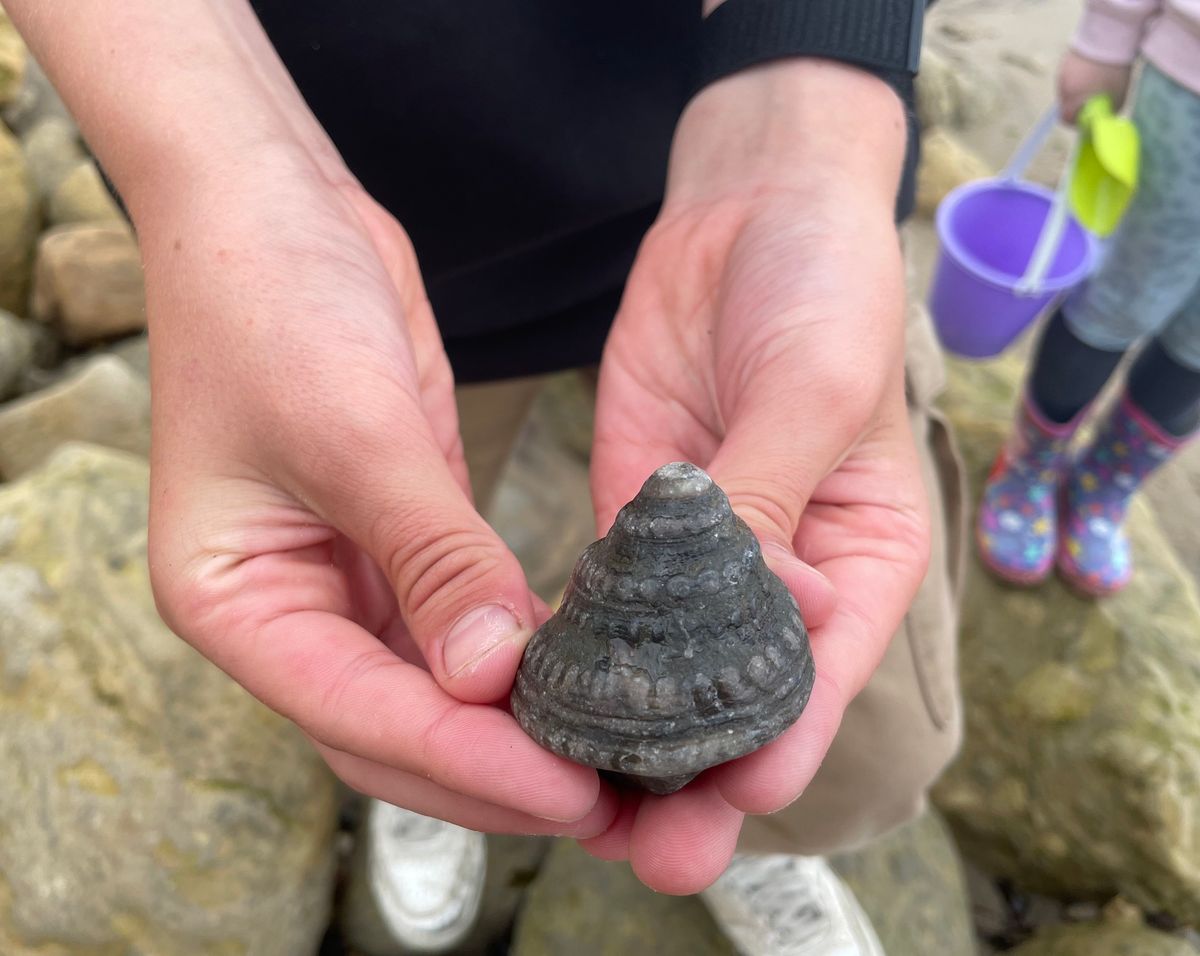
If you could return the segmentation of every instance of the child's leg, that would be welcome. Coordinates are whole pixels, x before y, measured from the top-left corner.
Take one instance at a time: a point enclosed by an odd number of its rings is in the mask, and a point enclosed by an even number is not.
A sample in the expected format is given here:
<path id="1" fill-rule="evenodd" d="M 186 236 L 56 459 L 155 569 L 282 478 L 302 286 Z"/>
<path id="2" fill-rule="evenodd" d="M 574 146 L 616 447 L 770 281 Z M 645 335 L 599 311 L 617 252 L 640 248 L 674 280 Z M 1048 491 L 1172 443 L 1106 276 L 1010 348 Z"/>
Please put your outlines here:
<path id="1" fill-rule="evenodd" d="M 1061 572 L 1078 587 L 1095 594 L 1110 593 L 1125 585 L 1133 571 L 1129 543 L 1123 527 L 1129 501 L 1145 479 L 1171 457 L 1200 424 L 1200 288 L 1165 331 L 1142 351 L 1130 372 L 1126 392 L 1098 428 L 1093 443 L 1075 467 L 1067 486 L 1063 540 L 1058 562 Z"/>
<path id="2" fill-rule="evenodd" d="M 1184 307 L 1200 279 L 1200 97 L 1148 65 L 1139 84 L 1134 114 L 1143 145 L 1138 190 L 1096 275 L 1062 307 L 1067 325 L 1076 338 L 1094 348 L 1118 354 L 1140 339 L 1157 332 Z"/>
<path id="3" fill-rule="evenodd" d="M 1103 388 L 1124 355 L 1124 348 L 1114 350 L 1095 348 L 1074 334 L 1060 309 L 1047 322 L 1034 357 L 1029 378 L 1028 396 L 1043 416 L 1052 423 L 1063 424 L 1073 421 Z"/>
<path id="4" fill-rule="evenodd" d="M 1139 188 L 1101 266 L 1093 278 L 1052 317 L 1041 339 L 1013 432 L 985 486 L 976 530 L 982 558 L 996 573 L 1012 582 L 1038 582 L 1048 571 L 1059 543 L 1057 490 L 1067 461 L 1066 448 L 1085 408 L 1099 392 L 1125 352 L 1135 341 L 1157 332 L 1184 306 L 1200 278 L 1200 98 L 1149 66 L 1142 74 L 1134 114 L 1144 146 Z M 1099 590 L 1123 582 L 1124 569 L 1093 588 Z"/>
<path id="5" fill-rule="evenodd" d="M 1200 427 L 1200 283 L 1196 291 L 1181 311 L 1147 350 L 1146 358 L 1140 360 L 1129 380 L 1130 394 L 1135 403 L 1166 430 L 1176 436 L 1190 435 Z M 1200 245 L 1200 234 L 1194 241 Z"/>

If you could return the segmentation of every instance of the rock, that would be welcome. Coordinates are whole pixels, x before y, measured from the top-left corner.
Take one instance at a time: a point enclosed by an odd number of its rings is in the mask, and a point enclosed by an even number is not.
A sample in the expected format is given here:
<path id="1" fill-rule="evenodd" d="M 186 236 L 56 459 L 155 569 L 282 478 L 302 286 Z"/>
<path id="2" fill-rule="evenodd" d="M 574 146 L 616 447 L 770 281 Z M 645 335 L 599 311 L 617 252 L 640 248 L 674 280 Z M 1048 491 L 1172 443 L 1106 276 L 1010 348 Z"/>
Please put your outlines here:
<path id="1" fill-rule="evenodd" d="M 590 460 L 593 432 L 595 404 L 595 375 L 587 371 L 572 371 L 551 376 L 541 390 L 530 415 L 544 424 L 554 440 L 585 463 Z"/>
<path id="2" fill-rule="evenodd" d="M 128 226 L 118 223 L 62 225 L 44 234 L 39 244 L 31 309 L 33 317 L 54 324 L 65 343 L 79 345 L 128 333 L 145 328 L 145 302 L 143 276 L 137 243 Z"/>
<path id="3" fill-rule="evenodd" d="M 37 348 L 37 334 L 34 325 L 19 319 L 9 313 L 0 311 L 0 401 L 19 391 L 21 382 L 28 371 L 34 364 Z"/>
<path id="4" fill-rule="evenodd" d="M 5 124 L 22 138 L 41 121 L 50 118 L 72 121 L 69 112 L 36 60 L 30 57 L 27 61 L 21 84 L 10 102 L 4 106 L 2 113 Z"/>
<path id="5" fill-rule="evenodd" d="M 88 160 L 77 165 L 60 183 L 49 200 L 48 217 L 51 224 L 60 225 L 81 222 L 124 222 L 124 216 L 105 184 L 95 163 Z"/>
<path id="6" fill-rule="evenodd" d="M 479 916 L 473 932 L 457 949 L 456 956 L 483 956 L 509 929 L 529 887 L 536 877 L 553 841 L 547 838 L 501 835 L 488 835 L 487 878 Z"/>
<path id="7" fill-rule="evenodd" d="M 644 886 L 625 863 L 606 863 L 590 856 L 573 842 L 564 840 L 556 843 L 531 887 L 517 919 L 511 950 L 513 956 L 626 956 L 633 953 L 653 953 L 657 956 L 734 956 L 735 951 L 716 926 L 702 903 L 696 898 L 658 895 Z"/>
<path id="8" fill-rule="evenodd" d="M 144 378 L 149 379 L 149 343 L 147 334 L 142 334 L 124 339 L 114 344 L 108 349 L 109 353 L 123 360 L 136 372 Z"/>
<path id="9" fill-rule="evenodd" d="M 120 359 L 112 356 L 100 356 L 89 361 L 81 370 L 60 383 L 5 406 L 0 411 L 0 475 L 10 480 L 39 465 L 61 445 L 71 441 L 86 441 L 143 455 L 149 452 L 150 400 L 148 383 Z"/>
<path id="10" fill-rule="evenodd" d="M 38 195 L 43 202 L 47 202 L 67 176 L 87 158 L 74 123 L 69 118 L 51 116 L 41 120 L 31 127 L 22 138 L 21 142 Z"/>
<path id="11" fill-rule="evenodd" d="M 14 101 L 23 85 L 29 59 L 27 47 L 6 14 L 0 9 L 0 107 L 5 107 Z"/>
<path id="12" fill-rule="evenodd" d="M 487 515 L 489 520 L 520 561 L 532 589 L 547 601 L 553 601 L 562 591 L 578 556 L 596 537 L 588 480 L 588 464 L 565 445 L 546 416 L 546 406 L 539 401 L 535 403 L 530 417 L 517 442 Z"/>
<path id="13" fill-rule="evenodd" d="M 989 176 L 991 172 L 984 161 L 944 128 L 934 128 L 922 134 L 920 164 L 917 171 L 916 208 L 920 215 L 932 216 L 941 200 L 953 189 L 967 182 Z"/>
<path id="14" fill-rule="evenodd" d="M 34 249 L 39 223 L 39 213 L 37 200 L 24 156 L 17 141 L 0 125 L 0 309 L 19 314 L 26 314 Z"/>
<path id="15" fill-rule="evenodd" d="M 1138 569 L 1128 589 L 1102 602 L 1079 599 L 1054 579 L 1031 591 L 1002 586 L 973 561 L 963 608 L 960 661 L 965 700 L 966 736 L 962 753 L 935 789 L 935 799 L 954 829 L 963 853 L 989 872 L 1008 878 L 1024 889 L 1070 899 L 1105 899 L 1119 893 L 1149 912 L 1165 912 L 1185 922 L 1200 921 L 1200 831 L 1191 823 L 1200 816 L 1196 771 L 1200 764 L 1200 724 L 1194 712 L 1200 689 L 1200 598 L 1143 500 L 1134 499 L 1129 524 Z M 956 425 L 976 493 L 1005 434 L 1022 368 L 1018 361 L 985 364 L 952 363 L 951 386 L 945 404 Z"/>
<path id="16" fill-rule="evenodd" d="M 34 474 L 0 489 L 0 739 L 5 781 L 0 796 L 0 947 L 5 956 L 93 956 L 109 954 L 296 956 L 315 953 L 327 921 L 332 879 L 335 789 L 323 764 L 293 726 L 265 709 L 164 627 L 155 612 L 146 563 L 147 464 L 129 455 L 84 445 L 70 445 Z"/>
<path id="17" fill-rule="evenodd" d="M 1194 530 L 1200 526 L 1200 442 L 1193 442 L 1187 446 L 1170 462 L 1153 475 L 1146 487 L 1147 496 L 1162 521 L 1162 528 L 1195 582 L 1200 582 L 1200 536 Z"/>
<path id="18" fill-rule="evenodd" d="M 952 129 L 962 129 L 993 115 L 993 96 L 978 64 L 958 56 L 948 56 L 927 45 L 922 53 L 920 71 L 915 83 L 915 103 L 918 120 L 922 129 L 941 127 Z"/>
<path id="19" fill-rule="evenodd" d="M 967 863 L 965 869 L 968 893 L 971 901 L 972 919 L 977 936 L 987 942 L 1007 941 L 1014 928 L 1014 919 L 1007 900 L 992 877 L 973 864 Z"/>
<path id="20" fill-rule="evenodd" d="M 1033 939 L 1009 951 L 1007 956 L 1195 956 L 1196 951 L 1185 939 L 1143 926 L 1115 926 L 1101 923 L 1066 925 L 1046 928 L 1036 933 Z"/>
<path id="21" fill-rule="evenodd" d="M 931 812 L 857 851 L 831 857 L 830 864 L 851 889 L 869 917 L 888 956 L 927 956 L 931 954 L 970 954 L 974 948 L 974 936 L 964 874 L 947 827 L 935 813 Z"/>
<path id="22" fill-rule="evenodd" d="M 953 128 L 959 125 L 959 89 L 955 74 L 956 68 L 948 58 L 927 45 L 922 51 L 919 72 L 915 81 L 915 104 L 918 121 L 922 129 L 941 126 Z"/>

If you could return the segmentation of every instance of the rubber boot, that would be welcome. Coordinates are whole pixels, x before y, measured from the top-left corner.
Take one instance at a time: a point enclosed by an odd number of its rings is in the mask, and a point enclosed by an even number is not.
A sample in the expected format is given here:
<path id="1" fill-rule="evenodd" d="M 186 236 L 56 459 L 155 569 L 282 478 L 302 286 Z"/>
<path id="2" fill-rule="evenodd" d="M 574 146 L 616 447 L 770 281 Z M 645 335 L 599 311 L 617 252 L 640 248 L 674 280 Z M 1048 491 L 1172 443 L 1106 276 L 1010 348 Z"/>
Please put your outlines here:
<path id="1" fill-rule="evenodd" d="M 1013 431 L 998 456 L 984 487 L 976 528 L 977 543 L 981 559 L 992 572 L 1007 582 L 1023 585 L 1033 585 L 1045 580 L 1054 565 L 1057 546 L 1059 489 L 1069 460 L 1069 443 L 1086 411 L 1082 411 L 1070 422 L 1063 424 L 1052 423 L 1041 414 L 1026 391 L 1019 407 Z"/>
<path id="2" fill-rule="evenodd" d="M 1116 402 L 1107 418 L 1099 424 L 1094 440 L 1072 467 L 1064 489 L 1058 561 L 1059 572 L 1074 589 L 1089 595 L 1101 596 L 1117 592 L 1129 582 L 1133 569 L 1130 547 L 1124 524 L 1130 500 L 1143 481 L 1182 447 L 1190 436 L 1178 437 L 1167 433 L 1134 404 L 1127 392 Z"/>

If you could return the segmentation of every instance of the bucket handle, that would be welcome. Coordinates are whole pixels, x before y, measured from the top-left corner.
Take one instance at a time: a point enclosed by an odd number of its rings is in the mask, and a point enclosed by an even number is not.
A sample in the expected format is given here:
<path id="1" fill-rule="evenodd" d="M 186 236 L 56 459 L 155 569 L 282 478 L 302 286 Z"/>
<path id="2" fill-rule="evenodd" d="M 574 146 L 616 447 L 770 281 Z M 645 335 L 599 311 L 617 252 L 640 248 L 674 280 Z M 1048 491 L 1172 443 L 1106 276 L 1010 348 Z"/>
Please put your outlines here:
<path id="1" fill-rule="evenodd" d="M 1068 194 L 1077 159 L 1078 141 L 1078 136 L 1073 141 L 1055 192 L 1052 203 L 1024 273 L 1014 290 L 1017 295 L 1035 296 L 1040 294 L 1042 285 L 1060 246 L 1066 227 Z M 1014 153 L 1001 174 L 1001 180 L 1010 183 L 1020 179 L 1060 120 L 1057 102 L 1048 108 Z"/>
<path id="2" fill-rule="evenodd" d="M 1068 210 L 1068 195 L 1078 157 L 1078 136 L 1072 144 L 1061 174 L 1051 205 L 1023 277 L 1016 285 L 1014 290 L 1018 295 L 1035 296 L 1040 294 L 1042 285 L 1061 244 L 1067 226 Z"/>
<path id="3" fill-rule="evenodd" d="M 1034 158 L 1040 151 L 1046 140 L 1057 124 L 1059 119 L 1058 107 L 1055 103 L 1043 115 L 1013 154 L 1000 176 L 1003 181 L 1010 182 L 1020 179 Z"/>

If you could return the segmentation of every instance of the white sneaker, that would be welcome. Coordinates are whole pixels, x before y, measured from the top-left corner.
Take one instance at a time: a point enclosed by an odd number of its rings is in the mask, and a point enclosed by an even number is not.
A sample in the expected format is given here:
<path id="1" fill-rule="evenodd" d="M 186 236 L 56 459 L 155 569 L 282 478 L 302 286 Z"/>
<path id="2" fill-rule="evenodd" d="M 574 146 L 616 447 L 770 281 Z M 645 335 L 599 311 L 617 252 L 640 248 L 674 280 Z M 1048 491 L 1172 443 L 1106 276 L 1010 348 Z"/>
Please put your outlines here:
<path id="1" fill-rule="evenodd" d="M 471 930 L 478 915 L 486 874 L 486 843 L 484 835 L 372 799 L 365 823 L 367 881 L 381 922 L 397 944 L 407 952 L 442 953 L 461 942 Z"/>
<path id="2" fill-rule="evenodd" d="M 765 856 L 736 856 L 726 872 L 701 896 L 718 925 L 743 956 L 886 956 L 885 951 L 854 895 L 821 857 L 773 855 Z"/>

